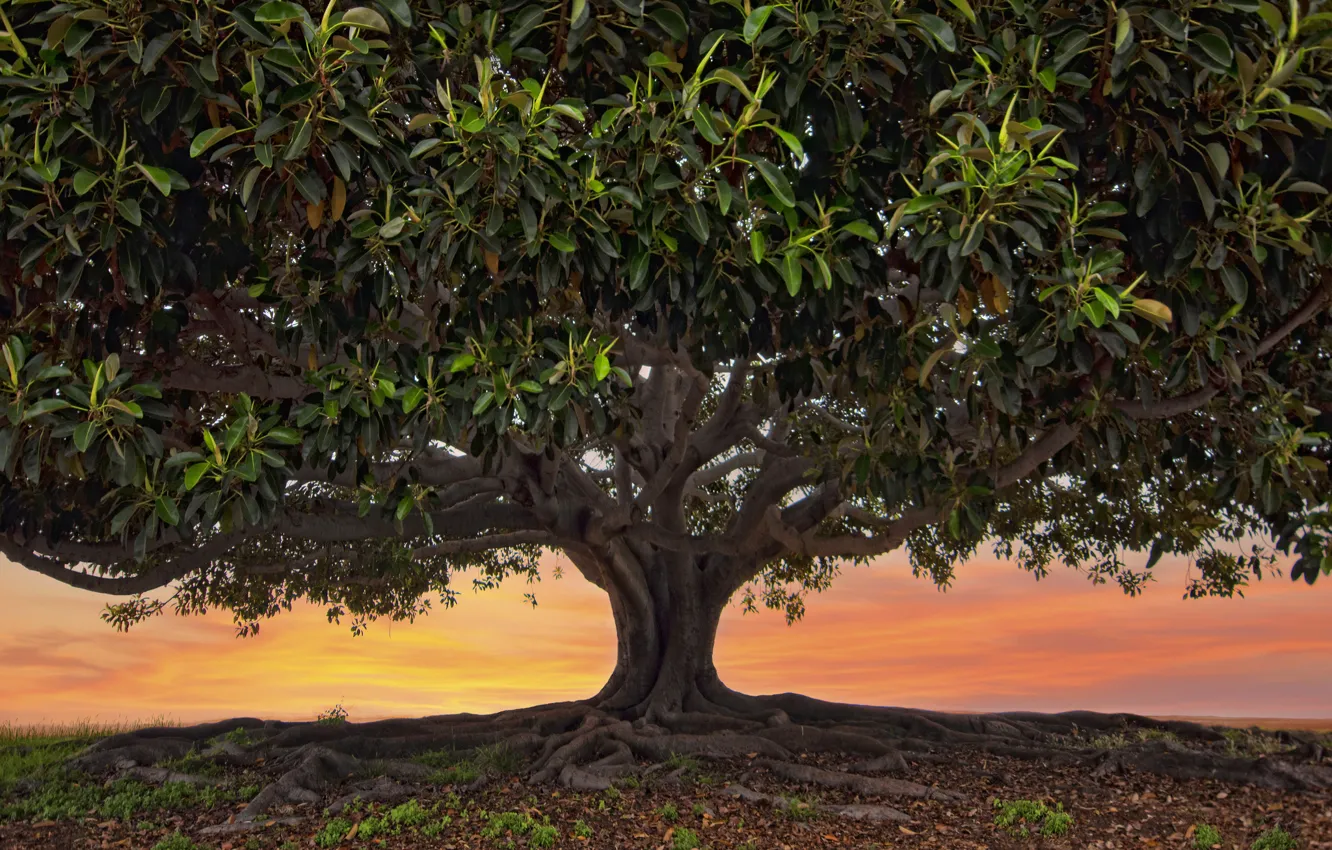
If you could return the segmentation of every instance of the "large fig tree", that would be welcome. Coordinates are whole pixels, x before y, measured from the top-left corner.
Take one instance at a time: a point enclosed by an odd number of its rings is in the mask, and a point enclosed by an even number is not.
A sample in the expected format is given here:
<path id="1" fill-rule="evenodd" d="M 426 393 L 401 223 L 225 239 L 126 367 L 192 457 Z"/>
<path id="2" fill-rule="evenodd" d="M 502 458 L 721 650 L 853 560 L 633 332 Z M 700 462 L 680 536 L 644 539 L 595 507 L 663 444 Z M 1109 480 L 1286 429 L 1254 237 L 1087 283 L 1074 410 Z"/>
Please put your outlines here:
<path id="1" fill-rule="evenodd" d="M 617 717 L 663 719 L 688 711 L 749 715 L 761 704 L 724 688 L 711 661 L 718 618 L 733 597 L 800 616 L 805 591 L 824 588 L 838 569 L 906 546 L 915 570 L 944 585 L 976 547 L 993 543 L 1036 574 L 1059 562 L 1136 593 L 1162 554 L 1194 558 L 1192 594 L 1231 594 L 1270 566 L 1267 538 L 1306 582 L 1331 569 L 1326 432 L 1332 422 L 1332 148 L 1328 144 L 1332 17 L 1323 0 L 1039 3 L 1034 0 L 737 0 L 373 1 L 200 3 L 0 2 L 1 551 L 14 563 L 85 590 L 121 596 L 106 616 L 121 627 L 162 610 L 231 609 L 244 631 L 304 598 L 361 627 L 376 617 L 409 618 L 454 595 L 461 570 L 483 585 L 536 570 L 540 553 L 554 549 L 606 594 L 618 634 L 618 665 L 593 704 Z"/>

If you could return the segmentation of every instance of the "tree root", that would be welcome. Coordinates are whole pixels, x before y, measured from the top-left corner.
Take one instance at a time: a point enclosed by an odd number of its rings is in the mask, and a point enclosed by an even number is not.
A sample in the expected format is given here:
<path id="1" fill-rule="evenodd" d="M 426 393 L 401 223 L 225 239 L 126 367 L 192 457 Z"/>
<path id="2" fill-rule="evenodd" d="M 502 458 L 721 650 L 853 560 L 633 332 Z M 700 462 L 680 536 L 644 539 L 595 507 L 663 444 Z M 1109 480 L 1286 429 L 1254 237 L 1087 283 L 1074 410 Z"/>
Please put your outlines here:
<path id="1" fill-rule="evenodd" d="M 324 747 L 313 746 L 307 749 L 303 748 L 292 755 L 296 763 L 276 781 L 261 790 L 236 817 L 237 821 L 253 821 L 273 805 L 283 802 L 317 804 L 328 787 L 356 775 L 360 764 L 357 759 Z"/>
<path id="2" fill-rule="evenodd" d="M 853 820 L 874 822 L 905 821 L 912 820 L 908 814 L 887 806 L 872 804 L 847 804 L 843 805 L 822 805 L 818 810 Z M 780 809 L 787 809 L 789 801 L 779 795 L 773 795 L 759 792 L 737 783 L 731 783 L 723 789 L 723 793 L 736 797 L 746 802 L 765 803 Z"/>
<path id="3" fill-rule="evenodd" d="M 1237 783 L 1251 784 L 1279 790 L 1298 791 L 1318 791 L 1332 788 L 1332 768 L 1316 764 L 1295 764 L 1282 760 L 1263 757 L 1255 759 L 1236 758 L 1191 750 L 1173 741 L 1155 741 L 1145 746 L 1108 751 L 1100 765 L 1093 772 L 1093 776 L 1099 777 L 1129 769 L 1164 775 L 1179 779 L 1216 779 Z"/>
<path id="4" fill-rule="evenodd" d="M 280 804 L 317 804 L 341 788 L 333 807 L 343 808 L 354 799 L 390 803 L 412 794 L 412 785 L 430 781 L 434 770 L 406 759 L 432 749 L 463 754 L 498 744 L 523 759 L 530 784 L 556 783 L 575 790 L 599 791 L 628 776 L 650 777 L 657 783 L 681 782 L 688 770 L 678 758 L 747 759 L 786 780 L 845 790 L 861 796 L 953 801 L 959 795 L 883 774 L 909 774 L 911 761 L 944 761 L 953 748 L 979 748 L 999 755 L 1095 768 L 1097 776 L 1132 768 L 1185 779 L 1206 778 L 1300 791 L 1332 789 L 1332 768 L 1320 764 L 1324 752 L 1318 739 L 1286 736 L 1295 752 L 1257 759 L 1235 758 L 1221 753 L 1219 731 L 1181 721 L 1159 721 L 1135 715 L 1074 712 L 1052 715 L 1021 713 L 968 715 L 828 703 L 798 695 L 750 697 L 712 687 L 684 712 L 639 705 L 621 712 L 601 710 L 590 703 L 561 703 L 485 716 L 464 714 L 357 724 L 286 723 L 240 718 L 186 728 L 157 728 L 106 738 L 77 755 L 68 766 L 88 773 L 128 776 L 150 783 L 181 782 L 208 783 L 213 780 L 176 772 L 161 764 L 192 753 L 222 765 L 260 770 L 276 776 L 229 824 L 260 824 L 264 813 Z M 1085 746 L 1087 732 L 1120 733 L 1145 729 L 1171 735 L 1110 751 Z M 842 753 L 857 758 L 842 772 L 797 762 L 796 753 Z M 835 813 L 842 817 L 899 820 L 901 812 L 881 806 L 842 806 Z M 736 786 L 735 794 L 769 802 L 780 799 Z M 463 794 L 490 779 L 484 775 Z M 373 780 L 342 788 L 349 780 Z"/>
<path id="5" fill-rule="evenodd" d="M 762 767 L 779 776 L 798 782 L 851 791 L 862 796 L 872 797 L 903 797 L 928 800 L 957 801 L 966 799 L 963 795 L 903 780 L 872 777 L 830 771 L 808 765 L 765 759 L 755 761 L 755 767 Z"/>

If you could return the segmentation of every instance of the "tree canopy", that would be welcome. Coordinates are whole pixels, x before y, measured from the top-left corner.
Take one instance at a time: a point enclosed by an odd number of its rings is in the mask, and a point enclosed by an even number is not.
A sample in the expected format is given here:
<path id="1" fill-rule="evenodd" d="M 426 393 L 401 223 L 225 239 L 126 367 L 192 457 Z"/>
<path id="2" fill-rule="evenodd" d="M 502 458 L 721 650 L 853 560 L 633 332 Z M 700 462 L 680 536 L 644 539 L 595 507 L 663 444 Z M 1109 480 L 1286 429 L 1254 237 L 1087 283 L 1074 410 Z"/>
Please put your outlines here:
<path id="1" fill-rule="evenodd" d="M 1314 2 L 1039 3 L 1028 0 L 822 0 L 794 3 L 563 0 L 556 2 L 110 2 L 0 2 L 0 396 L 0 550 L 14 562 L 83 589 L 135 597 L 108 609 L 121 626 L 162 609 L 147 592 L 169 585 L 181 611 L 229 607 L 245 629 L 305 597 L 355 621 L 416 615 L 466 567 L 484 584 L 535 570 L 539 551 L 557 549 L 612 598 L 625 661 L 632 624 L 696 606 L 710 619 L 733 594 L 799 616 L 804 590 L 826 587 L 838 566 L 908 546 L 914 568 L 941 584 L 986 540 L 1038 573 L 1062 561 L 1135 593 L 1163 553 L 1195 558 L 1191 594 L 1232 593 L 1269 564 L 1252 539 L 1269 536 L 1305 582 L 1332 571 L 1326 433 L 1332 425 L 1332 150 L 1327 142 L 1332 13 Z M 674 635 L 644 640 L 659 658 Z"/>

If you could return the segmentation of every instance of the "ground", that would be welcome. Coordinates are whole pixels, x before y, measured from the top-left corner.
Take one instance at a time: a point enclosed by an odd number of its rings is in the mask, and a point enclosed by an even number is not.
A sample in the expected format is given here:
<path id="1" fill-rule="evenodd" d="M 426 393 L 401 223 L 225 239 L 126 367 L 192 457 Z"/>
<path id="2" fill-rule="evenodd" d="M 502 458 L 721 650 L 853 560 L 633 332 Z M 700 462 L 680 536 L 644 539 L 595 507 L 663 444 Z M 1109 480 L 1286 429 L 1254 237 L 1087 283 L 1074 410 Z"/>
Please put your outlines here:
<path id="1" fill-rule="evenodd" d="M 674 755 L 635 762 L 608 789 L 584 790 L 532 779 L 535 756 L 504 745 L 430 749 L 398 761 L 362 755 L 345 775 L 278 799 L 271 790 L 312 758 L 339 759 L 321 744 L 302 743 L 300 763 L 279 756 L 249 760 L 237 754 L 261 750 L 262 729 L 215 728 L 205 747 L 189 746 L 152 768 L 124 757 L 133 736 L 109 739 L 89 752 L 87 735 L 0 738 L 0 850 L 123 848 L 131 850 L 302 850 L 309 848 L 492 850 L 555 848 L 674 850 L 803 850 L 807 848 L 939 848 L 943 850 L 1195 848 L 1212 827 L 1222 850 L 1332 850 L 1332 788 L 1293 791 L 1207 778 L 1179 779 L 1138 771 L 1128 755 L 1177 749 L 1176 734 L 1151 727 L 1064 737 L 1046 742 L 1043 754 L 977 743 L 918 745 L 904 752 L 905 765 L 828 751 L 797 753 L 788 761 L 748 752 L 717 758 Z M 1263 762 L 1291 752 L 1291 737 L 1255 730 L 1225 730 L 1210 747 L 1220 755 Z M 335 717 L 296 728 L 327 743 L 345 739 L 356 726 Z M 925 793 L 869 795 L 880 786 L 831 787 L 869 781 L 895 792 L 894 775 Z M 1332 768 L 1332 738 L 1316 737 L 1315 770 Z M 116 753 L 117 765 L 99 764 L 97 753 Z M 261 792 L 272 799 L 256 807 Z"/>

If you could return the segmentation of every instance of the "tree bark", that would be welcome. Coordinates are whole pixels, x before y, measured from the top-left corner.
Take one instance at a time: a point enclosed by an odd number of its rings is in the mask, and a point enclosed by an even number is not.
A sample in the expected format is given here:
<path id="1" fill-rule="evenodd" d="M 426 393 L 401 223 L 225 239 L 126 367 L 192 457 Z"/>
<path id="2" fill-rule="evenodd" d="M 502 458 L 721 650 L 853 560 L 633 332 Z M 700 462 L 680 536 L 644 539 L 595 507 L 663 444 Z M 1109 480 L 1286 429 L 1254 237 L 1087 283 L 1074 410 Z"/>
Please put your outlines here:
<path id="1" fill-rule="evenodd" d="M 594 699 L 600 708 L 632 718 L 661 716 L 678 712 L 716 710 L 703 694 L 721 686 L 712 658 L 721 613 L 731 593 L 713 581 L 715 556 L 691 556 L 660 550 L 625 548 L 598 559 L 606 584 L 617 634 L 617 663 L 608 681 Z"/>

